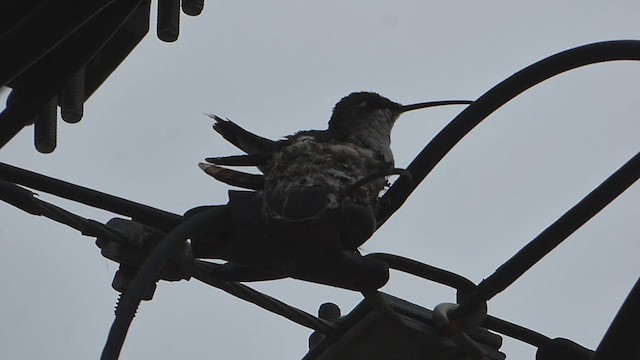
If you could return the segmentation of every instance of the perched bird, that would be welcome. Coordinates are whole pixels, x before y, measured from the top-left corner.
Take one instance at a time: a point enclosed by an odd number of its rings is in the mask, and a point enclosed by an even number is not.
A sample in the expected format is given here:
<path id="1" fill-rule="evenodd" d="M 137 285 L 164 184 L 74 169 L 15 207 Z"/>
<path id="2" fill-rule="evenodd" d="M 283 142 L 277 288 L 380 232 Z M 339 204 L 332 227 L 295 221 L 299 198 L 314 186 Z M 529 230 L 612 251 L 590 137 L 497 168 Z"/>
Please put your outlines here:
<path id="1" fill-rule="evenodd" d="M 277 141 L 264 138 L 247 131 L 231 121 L 210 115 L 216 122 L 213 129 L 247 155 L 206 158 L 207 163 L 198 164 L 206 173 L 225 183 L 249 189 L 278 192 L 286 196 L 290 190 L 320 186 L 328 188 L 333 196 L 342 195 L 356 202 L 376 210 L 380 193 L 387 184 L 385 171 L 394 168 L 394 158 L 390 147 L 391 141 L 390 136 L 394 123 L 402 113 L 412 110 L 441 105 L 470 104 L 471 101 L 457 100 L 401 105 L 373 92 L 354 92 L 340 100 L 335 106 L 326 130 L 313 130 L 301 131 Z M 256 166 L 265 175 L 256 175 L 232 170 L 221 166 Z M 376 173 L 381 174 L 376 178 L 354 189 L 348 195 L 343 192 L 359 180 Z M 334 200 L 333 206 L 338 206 Z"/>

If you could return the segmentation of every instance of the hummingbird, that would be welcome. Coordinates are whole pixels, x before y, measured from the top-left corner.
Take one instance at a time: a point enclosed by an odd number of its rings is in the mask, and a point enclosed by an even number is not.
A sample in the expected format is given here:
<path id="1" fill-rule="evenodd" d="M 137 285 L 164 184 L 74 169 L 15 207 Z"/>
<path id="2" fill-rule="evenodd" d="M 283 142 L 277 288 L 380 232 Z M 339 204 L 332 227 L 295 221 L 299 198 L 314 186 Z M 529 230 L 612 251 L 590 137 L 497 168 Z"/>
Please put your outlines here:
<path id="1" fill-rule="evenodd" d="M 438 101 L 403 105 L 373 92 L 354 92 L 343 98 L 335 105 L 326 130 L 303 130 L 277 140 L 271 140 L 249 132 L 228 119 L 223 119 L 215 115 L 208 115 L 216 121 L 212 128 L 229 142 L 246 154 L 242 155 L 206 158 L 206 163 L 199 163 L 200 168 L 216 179 L 230 185 L 255 190 L 272 191 L 286 196 L 290 191 L 314 187 L 326 187 L 333 196 L 330 206 L 335 207 L 339 204 L 338 194 L 346 197 L 359 204 L 369 207 L 375 212 L 378 207 L 379 194 L 388 184 L 386 177 L 389 170 L 394 168 L 394 159 L 391 147 L 391 131 L 396 121 L 403 112 L 441 105 L 469 104 L 473 101 L 460 100 Z M 229 169 L 224 166 L 256 166 L 264 175 L 251 174 Z M 350 187 L 373 174 L 374 178 L 352 189 Z M 351 192 L 346 194 L 348 188 Z"/>

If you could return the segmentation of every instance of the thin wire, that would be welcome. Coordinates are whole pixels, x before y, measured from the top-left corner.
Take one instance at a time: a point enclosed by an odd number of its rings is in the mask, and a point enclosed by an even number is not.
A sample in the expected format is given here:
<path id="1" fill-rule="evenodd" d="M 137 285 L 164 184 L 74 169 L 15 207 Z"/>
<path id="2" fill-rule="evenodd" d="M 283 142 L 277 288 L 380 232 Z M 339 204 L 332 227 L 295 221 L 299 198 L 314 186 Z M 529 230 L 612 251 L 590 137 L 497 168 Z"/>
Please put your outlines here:
<path id="1" fill-rule="evenodd" d="M 209 270 L 209 263 L 198 260 L 195 265 L 193 277 L 200 281 L 220 289 L 234 296 L 254 304 L 266 310 L 284 317 L 298 324 L 317 331 L 329 337 L 338 336 L 344 332 L 331 322 L 318 318 L 310 314 L 260 292 L 245 285 L 235 282 L 223 281 L 215 279 L 211 274 Z"/>
<path id="2" fill-rule="evenodd" d="M 101 237 L 107 240 L 115 242 L 122 245 L 128 245 L 127 237 L 116 229 L 91 219 L 85 218 L 54 205 L 37 198 L 33 192 L 8 182 L 0 180 L 0 199 L 5 201 L 33 215 L 44 216 L 52 220 L 73 228 L 79 231 L 84 235 L 94 237 Z"/>
<path id="3" fill-rule="evenodd" d="M 550 338 L 533 330 L 507 321 L 493 316 L 488 315 L 481 326 L 526 343 L 536 347 L 539 347 L 551 340 Z"/>
<path id="4" fill-rule="evenodd" d="M 88 205 L 115 213 L 130 217 L 136 221 L 154 227 L 164 230 L 169 230 L 178 224 L 183 220 L 182 216 L 168 212 L 142 204 L 101 192 L 40 174 L 3 163 L 0 163 L 0 179 L 14 183 Z"/>

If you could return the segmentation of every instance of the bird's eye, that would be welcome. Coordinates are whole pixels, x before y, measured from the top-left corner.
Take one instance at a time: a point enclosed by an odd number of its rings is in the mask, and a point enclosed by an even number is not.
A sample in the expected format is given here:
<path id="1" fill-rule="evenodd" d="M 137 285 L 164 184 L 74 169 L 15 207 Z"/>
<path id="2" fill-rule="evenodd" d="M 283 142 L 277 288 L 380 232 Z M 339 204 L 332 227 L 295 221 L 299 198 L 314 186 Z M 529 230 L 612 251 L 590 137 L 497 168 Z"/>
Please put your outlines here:
<path id="1" fill-rule="evenodd" d="M 363 108 L 367 106 L 367 102 L 365 101 L 364 101 L 360 103 L 359 106 L 359 107 Z"/>

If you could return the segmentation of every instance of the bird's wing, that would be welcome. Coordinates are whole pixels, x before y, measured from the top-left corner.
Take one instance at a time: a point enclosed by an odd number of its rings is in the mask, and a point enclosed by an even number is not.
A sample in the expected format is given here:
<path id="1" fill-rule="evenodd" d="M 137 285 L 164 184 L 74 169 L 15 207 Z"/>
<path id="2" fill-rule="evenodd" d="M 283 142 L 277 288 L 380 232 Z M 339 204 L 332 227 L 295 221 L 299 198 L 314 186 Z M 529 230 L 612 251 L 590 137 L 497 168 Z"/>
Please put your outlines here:
<path id="1" fill-rule="evenodd" d="M 255 153 L 257 154 L 243 155 L 228 156 L 218 157 L 211 157 L 204 159 L 209 163 L 217 165 L 230 166 L 254 166 L 259 167 L 263 166 L 268 165 L 273 155 L 269 153 Z"/>
<path id="2" fill-rule="evenodd" d="M 198 163 L 199 167 L 209 175 L 213 177 L 217 180 L 233 186 L 254 190 L 260 190 L 264 189 L 264 176 L 262 175 L 251 174 L 223 168 L 215 165 L 203 163 Z"/>
<path id="3" fill-rule="evenodd" d="M 263 153 L 267 153 L 276 150 L 284 145 L 283 141 L 276 141 L 265 138 L 252 133 L 246 130 L 229 120 L 225 120 L 215 115 L 208 115 L 216 121 L 212 128 L 232 144 L 243 151 L 248 154 Z"/>

